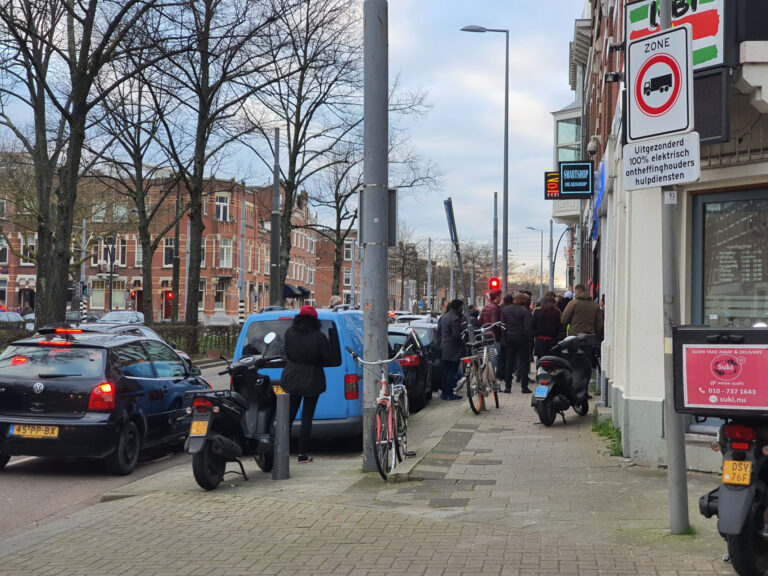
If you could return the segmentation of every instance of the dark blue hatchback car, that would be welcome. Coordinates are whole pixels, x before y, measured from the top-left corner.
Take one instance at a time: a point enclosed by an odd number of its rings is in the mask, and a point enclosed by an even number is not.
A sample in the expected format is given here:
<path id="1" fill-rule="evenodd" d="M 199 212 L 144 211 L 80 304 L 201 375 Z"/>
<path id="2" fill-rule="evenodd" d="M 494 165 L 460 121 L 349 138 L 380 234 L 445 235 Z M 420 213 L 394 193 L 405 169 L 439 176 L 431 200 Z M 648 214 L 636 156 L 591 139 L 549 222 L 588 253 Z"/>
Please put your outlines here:
<path id="1" fill-rule="evenodd" d="M 43 334 L 17 341 L 0 354 L 0 470 L 13 455 L 104 458 L 109 470 L 116 474 L 130 474 L 136 466 L 140 451 L 151 446 L 183 441 L 188 434 L 189 422 L 185 417 L 185 391 L 210 388 L 197 367 L 189 367 L 168 344 L 150 338 L 118 334 L 86 333 L 74 328 L 61 328 Z"/>

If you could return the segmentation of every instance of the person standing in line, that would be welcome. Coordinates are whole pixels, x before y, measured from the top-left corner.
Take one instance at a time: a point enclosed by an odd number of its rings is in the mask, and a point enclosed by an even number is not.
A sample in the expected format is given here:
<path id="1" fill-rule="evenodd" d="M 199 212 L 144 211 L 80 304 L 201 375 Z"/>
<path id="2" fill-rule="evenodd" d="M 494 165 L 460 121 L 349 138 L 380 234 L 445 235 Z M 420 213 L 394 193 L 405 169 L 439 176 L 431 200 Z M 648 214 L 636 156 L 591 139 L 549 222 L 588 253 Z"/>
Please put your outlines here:
<path id="1" fill-rule="evenodd" d="M 441 316 L 438 323 L 438 335 L 443 373 L 443 378 L 441 398 L 445 400 L 457 400 L 463 397 L 454 393 L 454 388 L 456 384 L 460 360 L 464 353 L 465 346 L 462 339 L 463 303 L 460 299 L 454 299 L 448 305 L 446 313 Z"/>
<path id="2" fill-rule="evenodd" d="M 314 461 L 307 453 L 314 414 L 319 397 L 326 389 L 326 382 L 323 367 L 336 365 L 339 360 L 334 352 L 326 335 L 322 332 L 316 309 L 305 304 L 294 318 L 291 326 L 285 331 L 284 348 L 287 361 L 282 375 L 281 386 L 290 396 L 290 426 L 295 420 L 301 403 L 303 405 L 298 450 L 298 463 L 308 463 Z"/>
<path id="3" fill-rule="evenodd" d="M 554 293 L 547 293 L 541 301 L 541 305 L 534 310 L 532 317 L 532 322 L 531 326 L 534 339 L 534 357 L 539 358 L 549 353 L 552 347 L 556 344 L 561 328 L 561 313 L 555 304 Z"/>
<path id="4" fill-rule="evenodd" d="M 575 296 L 573 300 L 569 302 L 562 314 L 561 319 L 561 323 L 567 330 L 567 335 L 588 334 L 596 337 L 603 331 L 603 314 L 598 303 L 591 300 L 584 284 L 580 284 L 575 287 Z M 582 345 L 582 349 L 588 359 L 592 360 L 592 352 L 593 344 Z"/>
<path id="5" fill-rule="evenodd" d="M 507 345 L 505 364 L 505 393 L 510 393 L 513 373 L 516 369 L 522 393 L 530 393 L 528 375 L 530 364 L 529 360 L 530 356 L 531 324 L 531 313 L 529 308 L 530 302 L 527 296 L 521 293 L 516 293 L 513 298 L 513 304 L 502 308 L 502 316 L 506 329 L 505 341 Z"/>
<path id="6" fill-rule="evenodd" d="M 488 294 L 488 302 L 480 313 L 479 320 L 481 326 L 491 324 L 495 324 L 501 320 L 501 309 L 500 305 L 502 292 L 498 289 L 493 289 Z M 492 360 L 496 371 L 496 376 L 498 380 L 503 380 L 503 372 L 498 371 L 501 357 L 502 329 L 499 325 L 491 329 L 495 339 L 496 357 Z"/>

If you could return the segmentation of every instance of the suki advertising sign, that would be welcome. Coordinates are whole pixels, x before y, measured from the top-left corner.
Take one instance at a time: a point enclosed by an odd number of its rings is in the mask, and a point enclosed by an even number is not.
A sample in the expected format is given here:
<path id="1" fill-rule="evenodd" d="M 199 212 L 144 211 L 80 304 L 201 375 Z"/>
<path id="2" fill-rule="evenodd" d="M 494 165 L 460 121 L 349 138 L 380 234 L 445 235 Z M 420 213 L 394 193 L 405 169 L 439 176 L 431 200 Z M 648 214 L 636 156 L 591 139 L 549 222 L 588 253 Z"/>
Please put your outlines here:
<path id="1" fill-rule="evenodd" d="M 672 0 L 672 28 L 690 23 L 692 31 L 692 65 L 694 70 L 722 65 L 724 61 L 724 0 Z M 626 41 L 631 42 L 660 31 L 659 0 L 641 0 L 626 4 Z"/>
<path id="2" fill-rule="evenodd" d="M 691 408 L 730 408 L 744 410 L 768 410 L 768 387 L 764 376 L 768 371 L 768 347 L 763 345 L 720 346 L 683 345 L 683 378 L 684 406 Z"/>

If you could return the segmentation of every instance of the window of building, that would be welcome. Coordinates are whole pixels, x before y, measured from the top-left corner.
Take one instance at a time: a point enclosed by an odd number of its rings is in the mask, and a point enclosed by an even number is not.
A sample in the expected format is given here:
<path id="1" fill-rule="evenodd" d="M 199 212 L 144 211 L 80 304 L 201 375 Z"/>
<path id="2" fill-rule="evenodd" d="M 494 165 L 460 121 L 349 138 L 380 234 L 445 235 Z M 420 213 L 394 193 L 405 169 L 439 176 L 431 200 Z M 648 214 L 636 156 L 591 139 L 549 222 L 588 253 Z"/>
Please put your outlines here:
<path id="1" fill-rule="evenodd" d="M 225 301 L 228 283 L 225 279 L 219 279 L 215 286 L 214 305 L 214 309 L 219 310 L 225 309 Z"/>
<path id="2" fill-rule="evenodd" d="M 3 199 L 0 199 L 0 219 L 2 219 L 6 218 L 7 214 L 7 201 Z"/>
<path id="3" fill-rule="evenodd" d="M 202 200 L 202 205 L 203 215 L 206 216 L 208 215 L 208 205 L 209 199 L 207 195 L 203 195 Z"/>
<path id="4" fill-rule="evenodd" d="M 100 245 L 101 245 L 101 261 L 105 263 L 110 263 L 112 257 L 111 252 L 113 240 L 112 236 L 105 239 L 107 240 L 102 241 Z"/>
<path id="5" fill-rule="evenodd" d="M 199 286 L 199 294 L 198 311 L 204 311 L 205 305 L 206 281 L 206 279 L 202 278 L 204 279 L 200 279 Z"/>
<path id="6" fill-rule="evenodd" d="M 172 267 L 175 253 L 174 248 L 174 238 L 164 238 L 163 263 L 163 267 Z"/>
<path id="7" fill-rule="evenodd" d="M 232 268 L 232 239 L 222 238 L 221 241 L 220 250 L 219 267 L 224 268 Z"/>
<path id="8" fill-rule="evenodd" d="M 344 268 L 343 269 L 343 282 L 344 286 L 351 286 L 352 282 L 352 281 L 351 269 L 347 267 Z"/>
<path id="9" fill-rule="evenodd" d="M 253 247 L 252 243 L 249 243 L 248 246 L 247 259 L 248 257 L 247 268 L 248 272 L 252 272 L 253 270 L 252 264 L 253 256 Z"/>
<path id="10" fill-rule="evenodd" d="M 95 222 L 104 222 L 106 215 L 107 204 L 103 202 L 95 203 L 92 208 L 92 220 Z"/>
<path id="11" fill-rule="evenodd" d="M 0 238 L 0 265 L 8 265 L 8 258 L 9 250 L 7 242 L 5 238 Z"/>
<path id="12" fill-rule="evenodd" d="M 125 267 L 127 264 L 127 238 L 120 238 L 119 243 L 119 251 L 120 249 L 119 258 L 119 265 Z"/>
<path id="13" fill-rule="evenodd" d="M 0 304 L 7 306 L 8 302 L 7 301 L 7 286 L 8 280 L 0 280 Z"/>
<path id="14" fill-rule="evenodd" d="M 205 268 L 206 264 L 206 249 L 207 237 L 201 239 L 201 262 L 200 264 L 201 268 Z"/>
<path id="15" fill-rule="evenodd" d="M 36 251 L 36 236 L 33 234 L 27 234 L 24 240 L 24 244 L 22 248 L 22 256 L 21 265 L 29 266 L 34 265 L 34 259 Z"/>
<path id="16" fill-rule="evenodd" d="M 254 217 L 254 205 L 250 202 L 245 202 L 245 222 L 246 226 L 253 227 L 255 218 Z"/>
<path id="17" fill-rule="evenodd" d="M 344 248 L 343 257 L 345 261 L 351 261 L 353 256 L 353 242 L 347 239 L 344 243 Z"/>
<path id="18" fill-rule="evenodd" d="M 106 282 L 103 280 L 93 280 L 91 283 L 90 308 L 95 309 L 102 309 L 106 307 L 105 302 Z"/>
<path id="19" fill-rule="evenodd" d="M 229 222 L 230 202 L 231 198 L 229 193 L 222 193 L 218 192 L 220 193 L 216 193 L 216 219 L 223 222 Z"/>
<path id="20" fill-rule="evenodd" d="M 579 117 L 574 118 L 564 119 L 557 121 L 557 153 L 558 161 L 576 161 L 581 159 L 581 122 Z"/>
<path id="21" fill-rule="evenodd" d="M 135 267 L 141 267 L 143 264 L 143 251 L 141 243 L 139 239 L 135 239 Z"/>

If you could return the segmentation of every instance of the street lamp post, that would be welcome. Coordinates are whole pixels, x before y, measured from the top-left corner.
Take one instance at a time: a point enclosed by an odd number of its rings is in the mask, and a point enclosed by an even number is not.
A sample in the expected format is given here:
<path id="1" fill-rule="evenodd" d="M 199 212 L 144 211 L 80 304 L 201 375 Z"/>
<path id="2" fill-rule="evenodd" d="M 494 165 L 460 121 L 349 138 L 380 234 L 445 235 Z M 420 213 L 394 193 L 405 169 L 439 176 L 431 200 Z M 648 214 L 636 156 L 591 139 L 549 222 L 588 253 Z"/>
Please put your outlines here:
<path id="1" fill-rule="evenodd" d="M 112 311 L 113 299 L 113 277 L 114 265 L 116 254 L 116 240 L 120 225 L 126 216 L 131 213 L 136 213 L 139 211 L 135 208 L 123 213 L 117 221 L 115 229 L 115 233 L 112 238 L 112 244 L 111 249 L 109 252 L 110 257 L 109 280 L 109 296 L 108 307 L 109 311 Z"/>
<path id="2" fill-rule="evenodd" d="M 561 234 L 559 238 L 555 249 L 553 253 L 551 267 L 551 274 L 554 278 L 556 259 L 559 249 L 559 246 L 561 241 L 565 234 L 571 230 L 571 228 L 569 225 Z"/>
<path id="3" fill-rule="evenodd" d="M 504 122 L 504 158 L 503 181 L 502 248 L 501 277 L 503 295 L 507 293 L 508 258 L 507 254 L 508 246 L 508 214 L 509 210 L 508 203 L 508 135 L 509 93 L 509 29 L 491 29 L 476 25 L 468 25 L 461 28 L 462 31 L 479 33 L 492 32 L 504 33 L 506 40 L 505 65 L 505 99 Z"/>
<path id="4" fill-rule="evenodd" d="M 541 240 L 540 263 L 540 286 L 539 299 L 541 300 L 543 297 L 543 290 L 544 286 L 543 281 L 543 238 L 544 230 L 535 227 L 527 226 L 526 228 L 533 231 L 540 231 Z"/>

